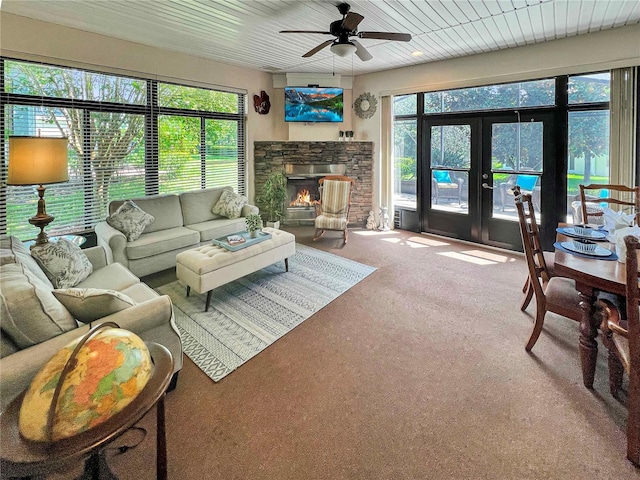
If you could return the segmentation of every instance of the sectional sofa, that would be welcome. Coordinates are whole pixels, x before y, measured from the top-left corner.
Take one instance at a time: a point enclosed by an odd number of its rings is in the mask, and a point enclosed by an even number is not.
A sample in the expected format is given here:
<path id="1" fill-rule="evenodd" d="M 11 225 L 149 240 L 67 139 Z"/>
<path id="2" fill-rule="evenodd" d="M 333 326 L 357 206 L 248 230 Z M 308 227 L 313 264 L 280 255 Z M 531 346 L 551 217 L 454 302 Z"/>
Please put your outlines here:
<path id="1" fill-rule="evenodd" d="M 1 237 L 0 242 L 0 386 L 0 410 L 4 410 L 10 401 L 28 387 L 33 377 L 52 356 L 70 342 L 83 336 L 93 325 L 106 321 L 113 321 L 122 328 L 132 331 L 144 340 L 159 343 L 168 348 L 174 358 L 174 373 L 171 388 L 175 387 L 178 373 L 182 367 L 182 344 L 174 320 L 172 304 L 168 296 L 160 296 L 120 263 L 108 263 L 105 249 L 99 246 L 81 250 L 90 264 L 91 273 L 72 289 L 88 289 L 99 294 L 91 299 L 99 302 L 81 306 L 82 313 L 71 314 L 72 307 L 59 301 L 60 290 L 54 290 L 53 283 L 25 245 L 15 237 Z M 124 294 L 130 303 L 113 308 L 111 304 L 105 306 L 104 302 L 119 302 L 120 298 L 113 299 L 113 291 Z M 77 320 L 84 315 L 92 317 L 92 321 L 82 322 Z M 103 290 L 111 294 L 110 300 L 103 300 Z"/>

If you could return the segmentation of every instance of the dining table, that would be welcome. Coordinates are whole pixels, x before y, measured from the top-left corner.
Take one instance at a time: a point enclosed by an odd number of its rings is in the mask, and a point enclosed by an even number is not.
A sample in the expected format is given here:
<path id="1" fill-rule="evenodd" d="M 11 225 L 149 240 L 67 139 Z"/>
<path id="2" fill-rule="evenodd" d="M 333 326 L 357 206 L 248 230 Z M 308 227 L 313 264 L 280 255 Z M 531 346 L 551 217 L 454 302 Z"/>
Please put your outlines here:
<path id="1" fill-rule="evenodd" d="M 599 325 L 599 319 L 594 314 L 597 297 L 600 292 L 606 292 L 617 295 L 625 296 L 626 284 L 626 271 L 625 264 L 616 260 L 615 251 L 615 244 L 605 241 L 597 242 L 600 247 L 612 251 L 612 257 L 594 256 L 572 252 L 564 248 L 557 248 L 560 243 L 573 241 L 573 238 L 564 234 L 563 229 L 571 226 L 566 224 L 560 224 L 556 238 L 554 260 L 554 276 L 566 277 L 574 280 L 576 289 L 581 298 L 580 307 L 582 311 L 579 332 L 579 350 L 583 381 L 584 385 L 589 389 L 593 388 L 598 350 L 597 338 Z"/>

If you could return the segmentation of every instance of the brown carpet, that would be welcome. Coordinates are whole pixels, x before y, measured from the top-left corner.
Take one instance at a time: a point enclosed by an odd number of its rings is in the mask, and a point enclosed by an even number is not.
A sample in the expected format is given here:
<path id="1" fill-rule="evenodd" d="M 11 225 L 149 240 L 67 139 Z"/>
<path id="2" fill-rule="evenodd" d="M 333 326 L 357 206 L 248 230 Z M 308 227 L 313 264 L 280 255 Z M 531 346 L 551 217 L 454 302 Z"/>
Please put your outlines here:
<path id="1" fill-rule="evenodd" d="M 221 381 L 214 383 L 186 357 L 177 389 L 166 397 L 170 479 L 334 479 L 617 479 L 640 478 L 640 473 L 625 459 L 625 409 L 608 394 L 605 351 L 601 346 L 594 392 L 583 387 L 579 368 L 577 323 L 551 314 L 532 354 L 525 353 L 524 344 L 530 333 L 535 304 L 524 314 L 518 308 L 526 269 L 522 256 L 398 230 L 390 233 L 351 230 L 349 245 L 342 247 L 338 232 L 327 232 L 319 242 L 311 242 L 312 228 L 287 228 L 303 243 L 377 267 L 377 271 Z M 141 422 L 150 432 L 139 447 L 121 455 L 109 452 L 110 464 L 122 480 L 155 479 L 154 414 Z M 153 286 L 174 280 L 173 271 L 145 279 Z M 129 433 L 131 443 L 139 433 Z"/>

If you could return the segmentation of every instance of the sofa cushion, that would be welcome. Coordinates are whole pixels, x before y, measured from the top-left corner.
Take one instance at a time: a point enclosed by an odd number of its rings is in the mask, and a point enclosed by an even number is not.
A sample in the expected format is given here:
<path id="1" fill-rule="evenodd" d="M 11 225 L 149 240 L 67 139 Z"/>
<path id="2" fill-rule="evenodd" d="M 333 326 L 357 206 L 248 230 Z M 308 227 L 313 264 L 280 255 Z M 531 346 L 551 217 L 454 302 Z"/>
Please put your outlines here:
<path id="1" fill-rule="evenodd" d="M 16 263 L 16 258 L 12 251 L 10 249 L 0 248 L 0 265 L 3 265 L 11 263 Z"/>
<path id="2" fill-rule="evenodd" d="M 232 219 L 239 218 L 243 207 L 248 201 L 246 196 L 236 194 L 230 190 L 224 190 L 221 194 L 218 200 L 212 208 L 212 213 Z"/>
<path id="3" fill-rule="evenodd" d="M 50 287 L 46 285 L 27 268 L 19 263 L 0 265 L 0 316 L 2 333 L 8 335 L 16 346 L 21 349 L 40 343 L 77 327 L 77 323 L 65 308 L 53 295 Z"/>
<path id="4" fill-rule="evenodd" d="M 93 266 L 87 257 L 78 246 L 64 239 L 60 239 L 56 242 L 51 242 L 35 247 L 31 250 L 31 254 L 36 260 L 46 275 L 50 280 L 54 287 L 59 288 L 64 288 L 73 287 L 86 278 L 93 272 Z"/>
<path id="5" fill-rule="evenodd" d="M 16 237 L 12 236 L 5 236 L 0 238 L 0 248 L 4 250 L 8 250 L 15 256 L 15 263 L 19 263 L 23 265 L 27 268 L 45 284 L 51 288 L 54 288 L 50 280 L 41 269 L 37 262 L 31 255 L 29 248 L 20 240 Z"/>
<path id="6" fill-rule="evenodd" d="M 218 219 L 191 225 L 186 225 L 186 228 L 192 229 L 200 233 L 200 242 L 206 242 L 218 237 L 225 236 L 246 230 L 245 218 L 241 217 L 237 219 L 230 219 L 222 217 Z"/>
<path id="7" fill-rule="evenodd" d="M 88 277 L 76 286 L 78 288 L 100 288 L 121 291 L 141 281 L 136 276 L 120 263 L 113 263 L 96 270 Z"/>
<path id="8" fill-rule="evenodd" d="M 193 230 L 183 227 L 178 227 L 160 231 L 143 234 L 139 239 L 133 242 L 129 242 L 126 247 L 127 256 L 129 260 L 141 259 L 178 249 L 187 247 L 199 244 L 199 234 Z"/>
<path id="9" fill-rule="evenodd" d="M 222 218 L 221 215 L 215 214 L 212 211 L 213 206 L 217 203 L 224 190 L 232 191 L 232 187 L 223 187 L 221 188 L 211 188 L 184 192 L 180 194 L 180 200 L 182 208 L 183 218 L 185 226 L 213 220 L 218 218 Z"/>
<path id="10" fill-rule="evenodd" d="M 131 200 L 127 200 L 112 214 L 106 218 L 107 223 L 125 235 L 128 241 L 133 241 L 137 239 L 148 225 L 154 222 L 155 218 L 146 212 Z"/>
<path id="11" fill-rule="evenodd" d="M 142 282 L 140 282 L 125 289 L 122 293 L 127 295 L 130 298 L 137 304 L 139 304 L 158 297 L 158 293 L 156 292 L 146 284 Z"/>
<path id="12" fill-rule="evenodd" d="M 135 305 L 134 301 L 126 295 L 117 291 L 108 289 L 84 288 L 69 288 L 67 289 L 54 289 L 52 293 L 78 321 L 85 323 L 89 323 L 93 321 Z"/>
<path id="13" fill-rule="evenodd" d="M 3 358 L 7 356 L 17 352 L 20 350 L 11 339 L 7 335 L 3 334 L 4 335 L 0 335 L 0 358 Z"/>
<path id="14" fill-rule="evenodd" d="M 143 210 L 155 218 L 154 222 L 146 226 L 143 233 L 149 233 L 183 226 L 183 219 L 179 196 L 172 194 L 163 194 L 161 195 L 152 195 L 130 199 Z M 115 210 L 125 201 L 112 201 L 109 205 L 109 210 L 111 214 Z"/>

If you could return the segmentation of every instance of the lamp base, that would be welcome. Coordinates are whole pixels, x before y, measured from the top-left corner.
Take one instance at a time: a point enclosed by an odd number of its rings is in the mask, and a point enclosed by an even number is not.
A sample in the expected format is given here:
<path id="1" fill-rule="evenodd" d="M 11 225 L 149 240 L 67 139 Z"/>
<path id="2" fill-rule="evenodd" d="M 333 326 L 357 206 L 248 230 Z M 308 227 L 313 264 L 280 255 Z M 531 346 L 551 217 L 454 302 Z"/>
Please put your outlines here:
<path id="1" fill-rule="evenodd" d="M 41 229 L 40 232 L 36 238 L 36 243 L 30 247 L 32 248 L 49 243 L 47 235 L 44 231 L 45 227 L 54 220 L 54 217 L 46 213 L 46 207 L 44 198 L 44 194 L 46 189 L 42 184 L 37 189 L 37 191 L 39 196 L 37 214 L 29 219 L 29 223 Z"/>
<path id="2" fill-rule="evenodd" d="M 36 242 L 30 247 L 32 248 L 43 245 L 48 243 L 48 237 L 44 230 L 45 227 L 54 220 L 54 217 L 47 214 L 42 215 L 37 215 L 29 219 L 29 223 L 41 229 L 36 238 Z"/>

